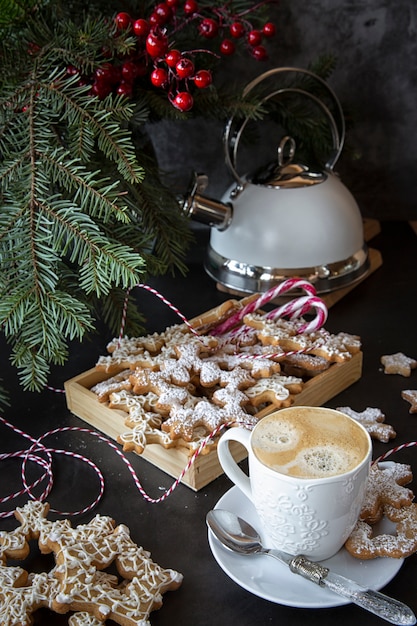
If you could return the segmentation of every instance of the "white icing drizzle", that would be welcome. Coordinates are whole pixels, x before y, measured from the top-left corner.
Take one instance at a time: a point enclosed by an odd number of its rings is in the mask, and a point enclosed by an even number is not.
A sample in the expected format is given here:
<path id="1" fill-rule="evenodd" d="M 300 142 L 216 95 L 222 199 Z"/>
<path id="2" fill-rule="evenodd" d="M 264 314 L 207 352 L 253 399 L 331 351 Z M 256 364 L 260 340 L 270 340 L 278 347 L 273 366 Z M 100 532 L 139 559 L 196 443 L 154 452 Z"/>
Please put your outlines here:
<path id="1" fill-rule="evenodd" d="M 182 581 L 182 575 L 173 570 L 162 568 L 151 560 L 150 554 L 131 540 L 128 528 L 123 525 L 116 526 L 110 517 L 97 515 L 87 524 L 73 528 L 67 520 L 52 522 L 46 519 L 48 505 L 32 501 L 15 512 L 21 524 L 16 530 L 1 534 L 0 545 L 2 560 L 0 567 L 0 611 L 3 626 L 29 625 L 32 613 L 42 606 L 61 612 L 76 610 L 69 622 L 72 626 L 96 626 L 108 618 L 124 626 L 149 625 L 148 616 L 151 611 L 162 603 L 162 595 L 166 590 L 178 588 Z M 21 551 L 25 541 L 38 535 L 41 552 L 54 552 L 57 566 L 48 573 L 30 574 L 20 567 L 8 567 L 5 563 L 7 557 Z M 124 581 L 119 586 L 117 576 L 102 571 L 114 561 Z"/>

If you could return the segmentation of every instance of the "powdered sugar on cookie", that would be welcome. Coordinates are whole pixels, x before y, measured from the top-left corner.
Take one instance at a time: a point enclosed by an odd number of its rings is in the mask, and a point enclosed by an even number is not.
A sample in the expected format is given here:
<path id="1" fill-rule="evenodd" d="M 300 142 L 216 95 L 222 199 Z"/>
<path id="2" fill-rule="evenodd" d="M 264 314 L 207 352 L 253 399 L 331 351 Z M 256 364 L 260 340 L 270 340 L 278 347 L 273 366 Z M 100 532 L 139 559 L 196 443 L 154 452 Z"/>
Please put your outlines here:
<path id="1" fill-rule="evenodd" d="M 403 390 L 401 393 L 401 397 L 405 400 L 410 403 L 409 413 L 412 414 L 417 413 L 417 390 Z"/>
<path id="2" fill-rule="evenodd" d="M 368 407 L 363 412 L 357 412 L 349 407 L 337 407 L 337 410 L 344 413 L 362 424 L 372 438 L 378 439 L 380 441 L 385 443 L 396 437 L 396 433 L 394 429 L 391 425 L 385 423 L 385 416 L 380 409 Z"/>
<path id="3" fill-rule="evenodd" d="M 243 424 L 254 425 L 258 419 L 277 409 L 291 405 L 310 379 L 329 368 L 332 363 L 338 363 L 351 359 L 360 349 L 359 337 L 345 333 L 333 335 L 323 329 L 308 333 L 299 332 L 305 324 L 304 320 L 269 319 L 264 313 L 258 312 L 244 316 L 245 323 L 233 328 L 231 332 L 221 336 L 206 334 L 220 318 L 225 319 L 241 308 L 243 303 L 229 302 L 195 319 L 192 328 L 187 324 L 172 326 L 163 332 L 136 339 L 115 339 L 107 345 L 110 356 L 99 359 L 96 370 L 114 374 L 110 378 L 98 383 L 91 388 L 101 402 L 106 402 L 110 408 L 120 409 L 126 412 L 125 426 L 133 430 L 121 434 L 118 439 L 125 449 L 142 453 L 148 443 L 158 443 L 168 448 L 177 444 L 194 451 L 196 443 L 222 425 Z M 284 368 L 294 368 L 299 376 L 284 370 Z M 201 334 L 193 333 L 192 329 L 199 330 Z"/>
<path id="4" fill-rule="evenodd" d="M 405 377 L 409 377 L 411 375 L 411 371 L 417 368 L 417 360 L 414 359 L 407 356 L 403 352 L 399 352 L 389 355 L 385 355 L 381 357 L 381 362 L 384 367 L 384 374 L 397 374 Z"/>

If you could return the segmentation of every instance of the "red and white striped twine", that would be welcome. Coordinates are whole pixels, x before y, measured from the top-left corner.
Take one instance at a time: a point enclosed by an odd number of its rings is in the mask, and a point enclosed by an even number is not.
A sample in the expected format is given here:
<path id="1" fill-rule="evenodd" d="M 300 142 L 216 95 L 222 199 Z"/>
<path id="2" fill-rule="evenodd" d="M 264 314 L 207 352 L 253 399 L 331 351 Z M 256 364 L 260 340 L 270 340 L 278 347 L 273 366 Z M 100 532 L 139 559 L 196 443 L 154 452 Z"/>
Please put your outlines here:
<path id="1" fill-rule="evenodd" d="M 167 299 L 159 292 L 155 289 L 148 285 L 139 283 L 135 287 L 141 288 L 151 293 L 157 297 L 177 315 L 184 323 L 189 329 L 194 334 L 198 335 L 197 331 L 194 329 L 190 323 L 177 307 Z M 126 325 L 128 301 L 131 290 L 130 288 L 126 294 L 122 314 L 122 319 L 121 326 L 119 334 L 119 341 L 123 338 L 125 326 Z"/>
<path id="2" fill-rule="evenodd" d="M 215 336 L 222 335 L 225 342 L 228 336 L 235 337 L 240 333 L 244 335 L 248 327 L 236 325 L 242 322 L 245 315 L 250 312 L 257 310 L 276 297 L 294 289 L 303 289 L 308 295 L 294 299 L 268 313 L 266 318 L 274 320 L 286 316 L 292 320 L 305 314 L 315 307 L 316 315 L 311 321 L 301 325 L 298 329 L 298 334 L 309 333 L 322 327 L 327 320 L 328 310 L 324 301 L 317 297 L 315 287 L 310 283 L 302 279 L 292 278 L 285 281 L 279 285 L 260 295 L 256 300 L 249 303 L 239 311 L 210 331 L 211 335 Z M 148 285 L 140 283 L 135 286 L 144 289 L 157 297 L 178 316 L 194 335 L 200 336 L 189 321 L 176 306 L 155 289 Z M 242 359 L 269 359 L 303 353 L 311 351 L 313 347 L 296 350 L 288 352 L 281 351 L 268 354 L 262 353 L 258 355 L 241 353 Z M 122 314 L 122 319 L 119 334 L 119 344 L 123 337 L 126 324 L 128 301 L 131 289 L 126 293 Z"/>
<path id="3" fill-rule="evenodd" d="M 0 454 L 0 460 L 21 459 L 22 463 L 21 468 L 22 490 L 0 497 L 0 504 L 4 504 L 26 494 L 32 499 L 44 501 L 50 495 L 53 485 L 52 459 L 54 454 L 60 454 L 85 463 L 95 471 L 99 482 L 99 492 L 94 501 L 84 508 L 74 512 L 65 512 L 54 509 L 50 510 L 62 515 L 80 515 L 93 509 L 100 501 L 104 492 L 104 480 L 102 472 L 96 464 L 87 457 L 71 451 L 47 447 L 42 443 L 44 439 L 59 433 L 68 432 L 86 433 L 104 442 L 115 451 L 127 466 L 137 488 L 145 500 L 151 503 L 159 503 L 166 499 L 174 490 L 210 441 L 216 437 L 222 429 L 235 423 L 221 424 L 203 439 L 176 480 L 159 498 L 152 498 L 146 493 L 131 464 L 115 444 L 102 435 L 90 429 L 78 427 L 62 427 L 48 431 L 36 439 L 15 426 L 0 416 L 0 421 L 16 433 L 29 440 L 32 445 L 28 448 L 9 453 Z M 222 334 L 242 320 L 246 313 L 257 309 L 284 292 L 297 288 L 303 289 L 309 295 L 291 302 L 270 313 L 274 319 L 287 314 L 292 318 L 305 314 L 314 305 L 318 310 L 318 316 L 305 327 L 309 329 L 321 326 L 327 317 L 327 310 L 321 300 L 315 297 L 315 288 L 309 283 L 300 279 L 289 279 L 277 287 L 270 290 L 248 305 L 230 319 L 227 328 L 221 325 L 214 329 L 214 334 Z M 155 289 L 148 285 L 139 283 L 136 286 L 145 290 L 156 296 L 178 316 L 194 335 L 199 335 L 179 309 Z M 43 474 L 30 484 L 27 480 L 27 467 L 28 463 L 34 463 L 43 469 Z M 123 307 L 119 341 L 122 339 L 126 323 L 128 300 L 131 289 L 127 291 Z M 46 484 L 40 496 L 36 497 L 32 492 L 46 480 Z M 0 512 L 0 518 L 13 516 L 13 510 Z M 46 386 L 49 390 L 65 394 L 64 390 Z M 251 355 L 251 358 L 265 358 L 265 354 Z M 272 358 L 276 354 L 266 355 Z"/>
<path id="4" fill-rule="evenodd" d="M 101 434 L 89 429 L 80 427 L 62 427 L 51 430 L 36 439 L 15 426 L 0 416 L 0 421 L 14 432 L 29 440 L 33 444 L 28 448 L 9 453 L 0 453 L 0 461 L 12 459 L 22 459 L 21 469 L 22 489 L 4 496 L 0 498 L 0 504 L 4 504 L 26 494 L 33 500 L 45 501 L 51 492 L 54 480 L 52 469 L 53 454 L 61 454 L 82 461 L 94 470 L 98 478 L 99 484 L 99 492 L 95 500 L 85 507 L 75 512 L 65 512 L 51 508 L 51 511 L 61 515 L 68 516 L 81 515 L 93 509 L 100 501 L 104 493 L 105 484 L 103 474 L 97 465 L 87 457 L 67 450 L 47 447 L 42 443 L 47 437 L 66 432 L 86 433 L 102 441 L 115 451 L 127 467 L 137 488 L 144 499 L 150 503 L 159 503 L 165 500 L 179 484 L 196 459 L 213 438 L 224 428 L 232 423 L 220 425 L 204 438 L 178 477 L 168 489 L 159 498 L 152 498 L 145 491 L 133 467 L 121 450 L 113 443 Z M 43 474 L 30 484 L 28 484 L 26 475 L 28 462 L 34 463 L 44 470 Z M 47 478 L 47 483 L 41 495 L 36 497 L 33 493 L 33 489 L 42 483 Z M 14 509 L 0 512 L 0 518 L 12 517 Z"/>
<path id="5" fill-rule="evenodd" d="M 66 432 L 86 433 L 105 443 L 120 457 L 127 467 L 140 494 L 148 503 L 161 503 L 174 491 L 203 450 L 224 428 L 239 425 L 236 421 L 221 424 L 205 437 L 195 451 L 178 477 L 166 491 L 159 498 L 152 498 L 145 491 L 132 465 L 120 449 L 106 437 L 91 429 L 79 427 L 62 427 L 50 430 L 37 439 L 26 433 L 0 416 L 0 422 L 24 438 L 28 439 L 32 445 L 28 448 L 9 453 L 0 453 L 0 461 L 15 459 L 22 459 L 21 469 L 22 489 L 4 496 L 0 498 L 0 504 L 6 504 L 25 494 L 33 500 L 45 500 L 51 493 L 54 481 L 52 469 L 53 455 L 60 454 L 85 463 L 95 471 L 99 484 L 99 493 L 92 503 L 77 511 L 67 512 L 51 509 L 55 513 L 66 516 L 80 515 L 93 509 L 100 501 L 104 493 L 105 484 L 103 474 L 97 465 L 87 457 L 77 453 L 62 449 L 46 447 L 42 442 L 50 436 Z M 300 327 L 299 332 L 310 332 L 321 327 L 327 319 L 327 308 L 323 301 L 316 297 L 315 288 L 309 283 L 300 279 L 290 279 L 262 295 L 212 331 L 212 335 L 223 335 L 229 331 L 231 335 L 237 333 L 235 328 L 247 313 L 255 311 L 279 295 L 294 288 L 303 289 L 308 295 L 291 301 L 267 314 L 267 319 L 276 319 L 287 315 L 292 319 L 303 315 L 313 307 L 316 308 L 316 318 Z M 199 334 L 175 305 L 174 305 L 155 289 L 145 284 L 138 284 L 137 287 L 142 288 L 153 294 L 176 313 L 193 334 Z M 30 484 L 27 480 L 27 466 L 31 462 L 43 469 L 43 474 Z M 377 463 L 405 448 L 416 446 L 417 442 L 410 442 L 398 446 L 388 451 L 372 463 Z M 299 350 L 284 353 L 252 355 L 241 354 L 245 358 L 271 358 L 285 354 L 296 354 L 305 350 Z M 129 290 L 126 295 L 123 309 L 119 340 L 123 337 L 126 321 Z M 46 480 L 47 484 L 38 498 L 33 494 L 33 490 Z M 0 512 L 0 518 L 12 517 L 14 510 Z M 65 391 L 47 386 L 51 390 L 65 394 Z"/>
<path id="6" fill-rule="evenodd" d="M 416 446 L 417 445 L 417 441 L 412 441 L 407 443 L 401 444 L 389 450 L 383 454 L 373 461 L 372 460 L 372 464 L 378 463 L 383 461 L 392 455 L 404 449 L 405 449 Z"/>

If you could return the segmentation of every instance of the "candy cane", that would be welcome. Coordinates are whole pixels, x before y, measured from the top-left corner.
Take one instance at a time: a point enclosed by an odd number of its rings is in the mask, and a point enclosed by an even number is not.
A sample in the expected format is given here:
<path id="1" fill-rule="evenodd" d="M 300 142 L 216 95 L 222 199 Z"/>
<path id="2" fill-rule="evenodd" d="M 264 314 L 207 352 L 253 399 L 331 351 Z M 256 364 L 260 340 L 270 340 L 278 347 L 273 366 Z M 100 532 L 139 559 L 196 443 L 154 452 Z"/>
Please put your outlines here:
<path id="1" fill-rule="evenodd" d="M 266 319 L 270 319 L 274 320 L 281 317 L 288 316 L 291 320 L 304 315 L 312 308 L 316 308 L 316 317 L 309 322 L 302 325 L 298 328 L 298 333 L 307 333 L 320 328 L 324 324 L 327 319 L 328 311 L 324 302 L 319 298 L 315 296 L 306 296 L 293 300 L 270 312 L 266 315 Z"/>
<path id="2" fill-rule="evenodd" d="M 277 297 L 293 289 L 301 289 L 311 296 L 316 296 L 316 289 L 312 284 L 302 279 L 293 278 L 287 280 L 272 288 L 253 301 L 249 303 L 221 324 L 214 328 L 211 332 L 212 335 L 219 335 L 225 333 L 238 324 L 242 322 L 244 316 L 261 308 L 266 304 Z"/>

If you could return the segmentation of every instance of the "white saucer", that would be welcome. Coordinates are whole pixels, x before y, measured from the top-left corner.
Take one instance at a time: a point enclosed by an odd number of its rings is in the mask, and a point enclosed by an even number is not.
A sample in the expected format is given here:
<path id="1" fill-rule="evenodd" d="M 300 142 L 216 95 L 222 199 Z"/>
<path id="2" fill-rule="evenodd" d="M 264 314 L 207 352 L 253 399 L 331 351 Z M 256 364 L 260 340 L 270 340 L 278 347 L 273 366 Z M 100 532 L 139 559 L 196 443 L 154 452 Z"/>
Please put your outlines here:
<path id="1" fill-rule="evenodd" d="M 223 547 L 209 530 L 209 544 L 215 559 L 226 574 L 239 585 L 248 591 L 264 599 L 283 605 L 302 608 L 320 608 L 341 606 L 349 603 L 349 601 L 295 574 L 291 574 L 287 566 L 270 557 L 260 555 L 244 556 L 236 554 Z M 403 559 L 378 558 L 365 561 L 354 558 L 343 548 L 334 556 L 323 563 L 333 571 L 374 589 L 379 590 L 391 581 L 402 566 Z M 215 507 L 231 511 L 250 523 L 259 531 L 260 522 L 252 503 L 244 496 L 238 487 L 234 486 L 221 497 Z M 392 532 L 393 525 L 385 520 L 379 524 L 378 532 Z"/>

